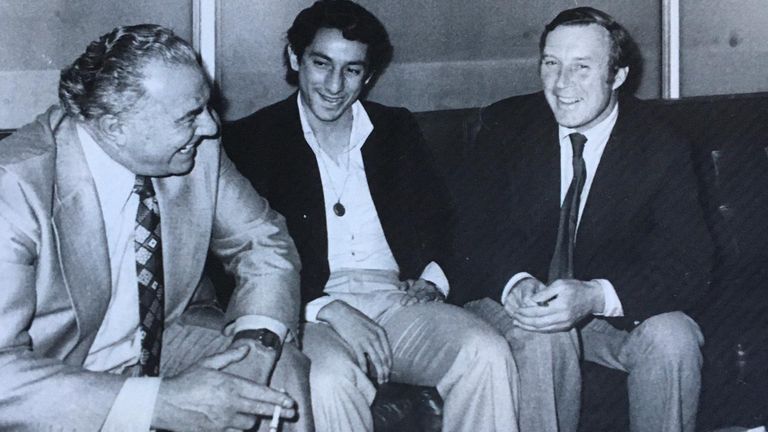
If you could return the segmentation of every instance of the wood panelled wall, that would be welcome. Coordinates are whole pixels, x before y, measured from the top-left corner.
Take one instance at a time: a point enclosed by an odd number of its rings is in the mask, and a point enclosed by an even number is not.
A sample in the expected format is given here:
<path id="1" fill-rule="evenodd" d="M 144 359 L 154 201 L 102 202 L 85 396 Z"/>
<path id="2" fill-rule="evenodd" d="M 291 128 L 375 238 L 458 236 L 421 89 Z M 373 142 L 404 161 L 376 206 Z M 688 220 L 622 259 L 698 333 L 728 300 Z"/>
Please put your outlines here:
<path id="1" fill-rule="evenodd" d="M 369 98 L 386 104 L 405 106 L 415 111 L 481 106 L 510 95 L 538 91 L 538 42 L 543 26 L 561 10 L 583 3 L 578 1 L 556 0 L 534 1 L 514 0 L 358 0 L 380 18 L 390 33 L 395 50 L 394 61 L 369 94 Z M 298 11 L 312 4 L 312 0 L 220 0 L 218 63 L 222 92 L 227 104 L 223 112 L 226 118 L 239 118 L 290 93 L 293 89 L 285 83 L 282 52 L 285 44 L 285 33 Z M 625 25 L 637 40 L 643 54 L 646 72 L 638 93 L 642 97 L 658 97 L 660 93 L 660 0 L 595 0 L 589 4 L 613 15 Z"/>
<path id="2" fill-rule="evenodd" d="M 588 4 L 579 0 L 358 0 L 385 22 L 395 47 L 395 58 L 368 97 L 386 104 L 405 106 L 415 111 L 481 106 L 510 95 L 538 91 L 538 39 L 544 24 L 565 8 Z M 19 127 L 55 101 L 59 70 L 81 53 L 90 40 L 118 25 L 151 22 L 167 25 L 189 40 L 192 36 L 192 5 L 195 0 L 0 0 L 0 129 Z M 764 0 L 681 0 L 681 79 L 683 96 L 768 91 L 768 7 Z M 283 81 L 283 59 L 284 35 L 297 12 L 311 4 L 313 0 L 217 0 L 217 77 L 223 98 L 222 111 L 225 118 L 235 119 L 280 99 L 294 90 Z M 589 3 L 610 13 L 627 26 L 639 44 L 644 60 L 644 74 L 637 94 L 646 99 L 660 96 L 660 0 L 595 0 Z"/>

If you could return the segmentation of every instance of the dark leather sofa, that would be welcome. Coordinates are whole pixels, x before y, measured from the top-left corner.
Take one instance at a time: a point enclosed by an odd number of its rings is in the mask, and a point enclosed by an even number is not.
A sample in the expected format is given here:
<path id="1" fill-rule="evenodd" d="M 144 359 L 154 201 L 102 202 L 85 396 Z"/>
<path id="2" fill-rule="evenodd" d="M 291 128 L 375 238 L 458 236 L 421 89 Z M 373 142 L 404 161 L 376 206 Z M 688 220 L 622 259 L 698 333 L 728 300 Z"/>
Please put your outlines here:
<path id="1" fill-rule="evenodd" d="M 699 431 L 708 431 L 729 425 L 754 426 L 768 423 L 768 93 L 744 95 L 691 98 L 674 101 L 653 100 L 659 115 L 689 137 L 701 185 L 702 202 L 717 249 L 713 281 L 704 301 L 692 312 L 705 333 L 703 385 L 699 414 Z M 460 203 L 457 170 L 471 146 L 479 110 L 475 108 L 415 113 L 456 203 Z M 387 385 L 381 388 L 373 409 L 377 432 L 440 430 L 440 411 L 442 402 L 434 389 L 399 385 Z M 626 374 L 587 363 L 584 367 L 584 377 L 581 431 L 620 431 L 628 429 L 626 386 Z M 1 140 L 12 131 L 0 131 Z"/>
<path id="2" fill-rule="evenodd" d="M 699 430 L 706 431 L 733 425 L 754 427 L 768 422 L 768 282 L 768 94 L 692 98 L 672 101 L 653 100 L 660 116 L 690 139 L 695 164 L 701 187 L 702 203 L 717 250 L 712 283 L 703 302 L 690 312 L 700 324 L 705 335 L 703 385 L 699 414 Z M 472 141 L 479 109 L 462 109 L 416 113 L 418 120 L 457 205 L 461 204 L 458 168 L 467 153 L 472 151 Z M 586 362 L 583 366 L 584 376 L 581 431 L 628 431 L 626 374 Z M 441 402 L 429 390 L 394 386 L 385 389 L 373 407 L 378 430 L 427 430 L 440 422 L 423 423 Z"/>

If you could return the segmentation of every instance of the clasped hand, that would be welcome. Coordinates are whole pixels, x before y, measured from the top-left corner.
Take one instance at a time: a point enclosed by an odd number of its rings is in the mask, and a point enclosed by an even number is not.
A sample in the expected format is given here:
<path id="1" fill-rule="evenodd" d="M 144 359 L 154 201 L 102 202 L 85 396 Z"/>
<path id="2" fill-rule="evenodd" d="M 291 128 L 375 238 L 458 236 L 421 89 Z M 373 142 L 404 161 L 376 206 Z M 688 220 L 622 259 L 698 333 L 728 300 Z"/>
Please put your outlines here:
<path id="1" fill-rule="evenodd" d="M 432 283 L 421 278 L 417 280 L 409 279 L 401 283 L 400 289 L 407 294 L 403 296 L 400 302 L 401 306 L 407 306 L 415 304 L 433 302 L 443 302 L 445 299 L 445 295 Z"/>
<path id="2" fill-rule="evenodd" d="M 569 330 L 577 323 L 587 316 L 602 311 L 604 302 L 602 288 L 597 282 L 566 279 L 558 280 L 547 286 L 535 278 L 526 278 L 517 283 L 505 300 L 505 308 L 514 321 L 515 325 L 529 331 L 550 333 Z"/>

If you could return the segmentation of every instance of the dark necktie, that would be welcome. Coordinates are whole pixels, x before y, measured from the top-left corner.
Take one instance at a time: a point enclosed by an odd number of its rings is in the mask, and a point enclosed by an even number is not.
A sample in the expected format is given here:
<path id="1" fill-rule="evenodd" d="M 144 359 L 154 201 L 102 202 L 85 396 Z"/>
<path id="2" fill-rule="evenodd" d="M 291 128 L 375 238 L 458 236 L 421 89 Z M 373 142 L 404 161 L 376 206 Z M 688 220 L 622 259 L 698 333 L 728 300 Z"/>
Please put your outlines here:
<path id="1" fill-rule="evenodd" d="M 139 202 L 135 227 L 135 246 L 136 266 L 139 296 L 139 312 L 141 339 L 140 376 L 159 376 L 159 371 L 164 320 L 164 291 L 160 221 L 160 216 L 154 189 L 150 177 L 137 176 L 133 191 L 139 196 Z"/>
<path id="2" fill-rule="evenodd" d="M 549 284 L 558 279 L 564 279 L 573 278 L 573 257 L 581 194 L 583 189 L 586 177 L 586 169 L 583 152 L 587 138 L 579 133 L 573 133 L 569 135 L 573 150 L 573 177 L 561 207 L 556 246 L 550 265 L 549 274 Z"/>

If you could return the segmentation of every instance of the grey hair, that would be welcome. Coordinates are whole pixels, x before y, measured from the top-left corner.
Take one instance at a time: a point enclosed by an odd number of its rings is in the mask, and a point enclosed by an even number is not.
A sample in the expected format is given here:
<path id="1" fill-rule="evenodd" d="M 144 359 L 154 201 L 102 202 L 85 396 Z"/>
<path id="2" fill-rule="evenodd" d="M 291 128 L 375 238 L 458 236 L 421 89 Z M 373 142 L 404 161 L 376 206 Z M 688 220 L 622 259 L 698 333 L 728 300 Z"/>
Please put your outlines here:
<path id="1" fill-rule="evenodd" d="M 165 27 L 151 24 L 119 27 L 91 42 L 84 53 L 69 66 L 62 70 L 59 85 L 59 101 L 68 114 L 82 121 L 94 120 L 108 114 L 117 115 L 128 111 L 143 97 L 145 90 L 142 84 L 143 76 L 143 67 L 151 61 L 160 60 L 172 65 L 185 65 L 199 67 L 197 56 L 190 44 Z"/>

